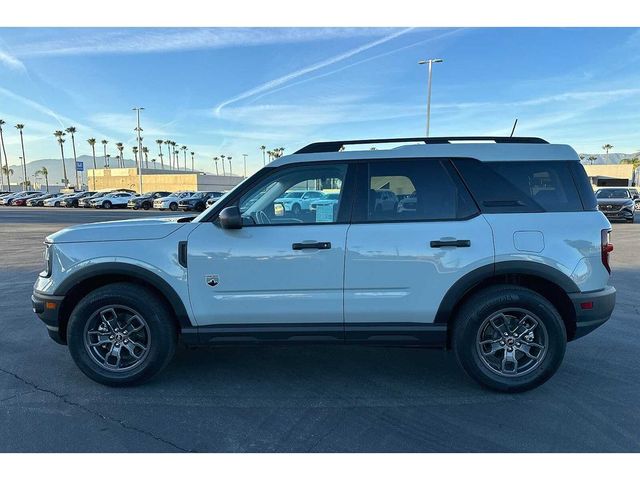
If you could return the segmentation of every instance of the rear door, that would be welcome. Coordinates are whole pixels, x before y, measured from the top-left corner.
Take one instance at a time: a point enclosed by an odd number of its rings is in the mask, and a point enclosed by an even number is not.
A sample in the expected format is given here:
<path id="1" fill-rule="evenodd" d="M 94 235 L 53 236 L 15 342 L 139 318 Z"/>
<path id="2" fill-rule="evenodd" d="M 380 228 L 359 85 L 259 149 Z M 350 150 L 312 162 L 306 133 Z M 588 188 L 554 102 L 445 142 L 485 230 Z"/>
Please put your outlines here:
<path id="1" fill-rule="evenodd" d="M 394 159 L 368 162 L 360 165 L 353 219 L 348 235 L 345 274 L 345 305 L 346 339 L 354 341 L 368 341 L 372 340 L 410 342 L 441 342 L 446 328 L 433 325 L 441 301 L 451 286 L 468 272 L 493 263 L 494 253 L 491 229 L 448 160 L 432 159 Z M 408 204 L 400 208 L 397 202 L 392 207 L 381 208 L 380 197 L 393 198 L 409 196 L 415 199 L 415 204 Z"/>

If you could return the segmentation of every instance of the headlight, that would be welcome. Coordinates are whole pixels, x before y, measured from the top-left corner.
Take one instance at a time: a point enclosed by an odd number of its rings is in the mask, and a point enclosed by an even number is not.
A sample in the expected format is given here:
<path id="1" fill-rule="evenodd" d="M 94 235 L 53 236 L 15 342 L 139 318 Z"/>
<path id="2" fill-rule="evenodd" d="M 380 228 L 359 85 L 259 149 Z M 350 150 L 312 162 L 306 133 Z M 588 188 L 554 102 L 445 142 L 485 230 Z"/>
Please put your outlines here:
<path id="1" fill-rule="evenodd" d="M 51 248 L 52 248 L 51 244 L 45 243 L 45 247 L 43 253 L 44 269 L 41 275 L 45 277 L 49 277 L 52 272 L 52 259 Z"/>

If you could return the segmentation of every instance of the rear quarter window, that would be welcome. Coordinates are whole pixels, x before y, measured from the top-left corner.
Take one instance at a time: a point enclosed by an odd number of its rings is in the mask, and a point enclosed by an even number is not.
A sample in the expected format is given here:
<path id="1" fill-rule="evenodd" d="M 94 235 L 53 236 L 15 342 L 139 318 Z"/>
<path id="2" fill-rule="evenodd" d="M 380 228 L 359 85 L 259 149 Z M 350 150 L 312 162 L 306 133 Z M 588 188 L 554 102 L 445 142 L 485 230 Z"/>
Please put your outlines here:
<path id="1" fill-rule="evenodd" d="M 472 159 L 455 159 L 454 163 L 484 213 L 515 213 L 583 211 L 585 208 L 574 177 L 579 173 L 573 172 L 570 164 L 579 162 L 545 161 L 482 162 Z"/>

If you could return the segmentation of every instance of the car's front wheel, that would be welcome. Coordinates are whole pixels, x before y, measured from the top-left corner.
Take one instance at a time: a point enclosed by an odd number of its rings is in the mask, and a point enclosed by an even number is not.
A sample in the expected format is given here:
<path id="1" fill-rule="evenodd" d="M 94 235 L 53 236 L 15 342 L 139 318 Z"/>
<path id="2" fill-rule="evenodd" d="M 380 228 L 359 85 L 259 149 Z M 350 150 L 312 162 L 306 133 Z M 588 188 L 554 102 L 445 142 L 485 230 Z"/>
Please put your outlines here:
<path id="1" fill-rule="evenodd" d="M 127 283 L 117 283 L 101 287 L 91 292 L 78 303 L 71 315 L 67 331 L 68 346 L 73 359 L 82 372 L 94 381 L 111 386 L 123 386 L 139 384 L 148 380 L 161 371 L 173 357 L 177 341 L 177 329 L 163 301 L 153 292 L 143 287 Z"/>
<path id="2" fill-rule="evenodd" d="M 506 392 L 517 392 L 532 389 L 547 381 L 558 369 L 563 359 L 567 342 L 565 326 L 560 315 L 551 302 L 541 295 L 526 288 L 510 285 L 497 285 L 482 290 L 473 295 L 462 305 L 455 319 L 452 342 L 457 360 L 466 373 L 481 384 L 495 390 Z"/>
<path id="3" fill-rule="evenodd" d="M 177 211 L 178 208 L 178 204 L 174 202 L 172 202 L 169 207 L 170 210 L 173 211 Z"/>

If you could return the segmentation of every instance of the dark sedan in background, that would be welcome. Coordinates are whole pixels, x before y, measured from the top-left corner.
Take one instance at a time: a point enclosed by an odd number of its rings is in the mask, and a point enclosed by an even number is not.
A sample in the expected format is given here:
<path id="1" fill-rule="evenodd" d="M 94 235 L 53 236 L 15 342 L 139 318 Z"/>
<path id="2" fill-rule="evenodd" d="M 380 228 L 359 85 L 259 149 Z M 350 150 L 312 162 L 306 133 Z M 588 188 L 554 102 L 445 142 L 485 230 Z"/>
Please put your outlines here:
<path id="1" fill-rule="evenodd" d="M 180 210 L 187 211 L 193 211 L 200 212 L 204 211 L 207 207 L 207 201 L 211 198 L 219 198 L 223 194 L 220 192 L 196 192 L 191 196 L 184 199 L 179 202 L 178 207 Z"/>
<path id="2" fill-rule="evenodd" d="M 608 219 L 613 220 L 623 220 L 633 224 L 634 220 L 634 212 L 636 208 L 636 202 L 640 197 L 628 188 L 624 187 L 616 188 L 601 188 L 595 192 L 599 210 L 603 212 Z"/>
<path id="3" fill-rule="evenodd" d="M 145 193 L 140 196 L 134 198 L 129 201 L 126 208 L 131 208 L 135 210 L 142 208 L 143 210 L 147 210 L 153 207 L 153 203 L 155 199 L 164 197 L 169 196 L 172 192 L 162 191 L 153 192 Z"/>

